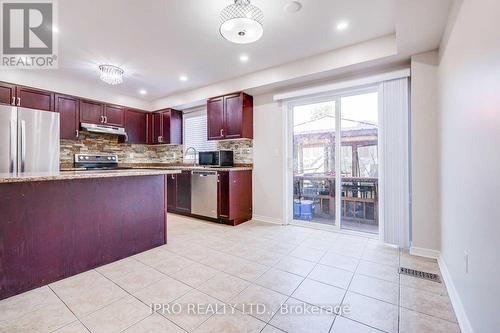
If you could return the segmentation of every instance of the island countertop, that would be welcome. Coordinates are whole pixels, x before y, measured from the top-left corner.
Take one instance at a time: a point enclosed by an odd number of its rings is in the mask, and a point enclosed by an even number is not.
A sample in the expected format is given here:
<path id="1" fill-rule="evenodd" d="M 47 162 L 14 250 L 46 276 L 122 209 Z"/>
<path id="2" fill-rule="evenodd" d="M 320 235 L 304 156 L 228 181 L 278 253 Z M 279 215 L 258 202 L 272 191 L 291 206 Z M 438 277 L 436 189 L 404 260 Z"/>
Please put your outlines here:
<path id="1" fill-rule="evenodd" d="M 130 169 L 108 170 L 63 171 L 57 172 L 40 172 L 16 174 L 0 173 L 0 184 L 5 183 L 36 182 L 41 181 L 67 180 L 82 179 L 108 178 L 115 177 L 147 176 L 174 174 L 181 173 L 180 167 L 179 169 Z"/>

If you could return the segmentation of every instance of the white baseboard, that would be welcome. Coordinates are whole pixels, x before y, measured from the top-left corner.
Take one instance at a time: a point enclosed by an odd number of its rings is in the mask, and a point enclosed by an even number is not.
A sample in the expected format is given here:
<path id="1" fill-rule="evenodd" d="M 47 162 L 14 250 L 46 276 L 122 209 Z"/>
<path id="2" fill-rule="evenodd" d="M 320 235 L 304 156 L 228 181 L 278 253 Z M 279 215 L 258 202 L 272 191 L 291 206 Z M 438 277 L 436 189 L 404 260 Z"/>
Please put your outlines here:
<path id="1" fill-rule="evenodd" d="M 278 218 L 268 217 L 269 216 L 255 215 L 255 213 L 252 217 L 252 221 L 253 220 L 270 223 L 282 225 L 283 223 L 283 221 L 282 220 Z"/>
<path id="2" fill-rule="evenodd" d="M 456 316 L 462 333 L 474 333 L 471 325 L 459 296 L 447 267 L 441 255 L 437 258 L 441 273 L 441 274 L 445 284 Z"/>
<path id="3" fill-rule="evenodd" d="M 440 255 L 440 251 L 425 248 L 417 247 L 410 247 L 409 251 L 411 255 L 419 256 L 429 258 L 438 259 L 438 258 Z"/>

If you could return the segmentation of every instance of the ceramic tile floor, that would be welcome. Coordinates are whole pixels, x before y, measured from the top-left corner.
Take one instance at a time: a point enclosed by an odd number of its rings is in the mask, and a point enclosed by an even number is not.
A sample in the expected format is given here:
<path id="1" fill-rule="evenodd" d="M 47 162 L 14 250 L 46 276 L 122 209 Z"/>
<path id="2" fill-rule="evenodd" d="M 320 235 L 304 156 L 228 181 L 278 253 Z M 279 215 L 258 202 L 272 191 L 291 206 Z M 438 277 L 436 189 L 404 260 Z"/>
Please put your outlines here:
<path id="1" fill-rule="evenodd" d="M 397 275 L 400 262 L 407 267 L 439 272 L 436 261 L 412 256 L 393 248 L 380 245 L 375 241 L 367 238 L 292 226 L 281 226 L 251 221 L 236 227 L 230 227 L 169 214 L 168 233 L 169 241 L 166 245 L 16 296 L 0 301 L 0 332 L 56 332 L 60 333 L 101 332 L 306 332 L 323 333 L 402 332 L 460 332 L 448 295 L 443 284 Z M 335 305 L 348 306 L 350 311 L 339 312 Z M 158 311 L 151 311 L 151 304 L 158 305 Z"/>

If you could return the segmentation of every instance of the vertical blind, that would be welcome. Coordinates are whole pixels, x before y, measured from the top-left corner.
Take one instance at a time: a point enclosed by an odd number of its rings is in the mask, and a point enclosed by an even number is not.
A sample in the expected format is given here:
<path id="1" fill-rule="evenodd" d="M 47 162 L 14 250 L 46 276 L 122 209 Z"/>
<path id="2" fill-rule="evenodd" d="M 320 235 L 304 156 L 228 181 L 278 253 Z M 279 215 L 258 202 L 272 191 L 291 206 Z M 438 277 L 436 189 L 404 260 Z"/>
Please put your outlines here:
<path id="1" fill-rule="evenodd" d="M 215 141 L 207 141 L 207 113 L 205 108 L 202 109 L 198 109 L 191 112 L 184 113 L 183 118 L 184 152 L 185 158 L 183 159 L 192 161 L 194 157 L 191 150 L 188 156 L 186 156 L 186 149 L 190 147 L 195 148 L 197 152 L 202 151 L 217 150 L 217 145 Z"/>
<path id="2" fill-rule="evenodd" d="M 409 105 L 408 78 L 382 82 L 380 88 L 381 103 L 379 112 L 381 123 L 380 143 L 382 147 L 380 195 L 381 213 L 380 217 L 383 221 L 383 238 L 385 242 L 408 248 L 410 240 L 410 224 L 409 220 L 410 204 L 409 194 L 410 190 L 409 171 Z"/>

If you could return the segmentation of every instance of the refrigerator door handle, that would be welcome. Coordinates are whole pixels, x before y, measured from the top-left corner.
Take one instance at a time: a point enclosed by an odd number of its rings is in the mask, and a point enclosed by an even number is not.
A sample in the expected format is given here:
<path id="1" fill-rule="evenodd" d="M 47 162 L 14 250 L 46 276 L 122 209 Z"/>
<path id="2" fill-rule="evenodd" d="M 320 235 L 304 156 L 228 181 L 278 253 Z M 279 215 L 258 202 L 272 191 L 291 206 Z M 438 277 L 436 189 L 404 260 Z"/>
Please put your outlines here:
<path id="1" fill-rule="evenodd" d="M 22 120 L 21 123 L 21 172 L 24 172 L 25 170 L 26 149 L 26 124 L 25 120 Z"/>
<path id="2" fill-rule="evenodd" d="M 15 167 L 15 153 L 17 149 L 16 130 L 17 123 L 13 120 L 10 123 L 10 155 L 9 153 L 10 159 L 9 168 L 9 172 L 12 173 L 16 172 Z"/>

